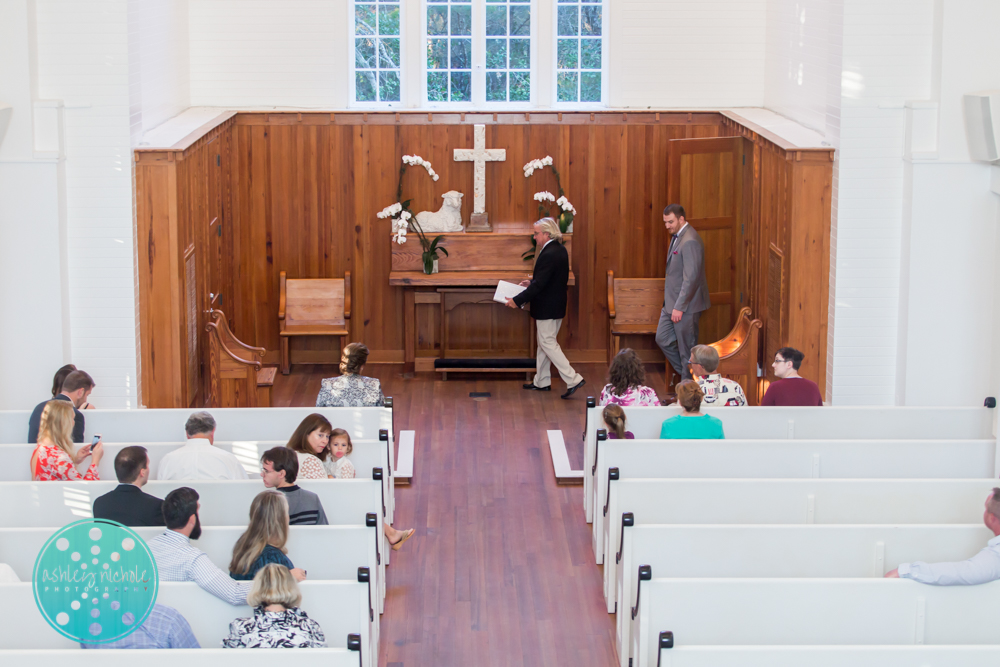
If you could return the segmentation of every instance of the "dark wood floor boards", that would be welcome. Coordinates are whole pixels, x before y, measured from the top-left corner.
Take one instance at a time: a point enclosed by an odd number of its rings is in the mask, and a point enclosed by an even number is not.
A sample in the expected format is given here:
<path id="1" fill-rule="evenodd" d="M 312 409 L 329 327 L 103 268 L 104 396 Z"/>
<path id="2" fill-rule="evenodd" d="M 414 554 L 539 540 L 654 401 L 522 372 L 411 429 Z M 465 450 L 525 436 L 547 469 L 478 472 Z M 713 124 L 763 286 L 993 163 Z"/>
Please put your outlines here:
<path id="1" fill-rule="evenodd" d="M 582 468 L 582 434 L 585 396 L 597 394 L 603 384 L 604 365 L 579 365 L 589 385 L 570 401 L 560 400 L 561 382 L 545 393 L 522 390 L 522 380 L 505 376 L 441 379 L 425 375 L 404 379 L 396 366 L 372 366 L 365 373 L 381 378 L 385 395 L 393 396 L 396 430 L 417 430 L 413 486 L 397 488 L 396 528 L 416 527 L 417 533 L 400 552 L 394 552 L 387 573 L 387 598 L 381 626 L 380 663 L 388 667 L 487 665 L 491 667 L 608 666 L 615 664 L 613 617 L 605 611 L 600 567 L 594 565 L 589 531 L 581 506 L 581 487 L 556 486 L 544 431 L 559 428 L 566 438 L 572 464 Z M 313 405 L 322 378 L 337 373 L 333 366 L 295 366 L 291 376 L 278 376 L 274 389 L 275 405 Z M 491 391 L 490 399 L 476 400 L 468 396 L 471 391 Z M 649 383 L 658 388 L 662 385 L 662 374 Z"/>

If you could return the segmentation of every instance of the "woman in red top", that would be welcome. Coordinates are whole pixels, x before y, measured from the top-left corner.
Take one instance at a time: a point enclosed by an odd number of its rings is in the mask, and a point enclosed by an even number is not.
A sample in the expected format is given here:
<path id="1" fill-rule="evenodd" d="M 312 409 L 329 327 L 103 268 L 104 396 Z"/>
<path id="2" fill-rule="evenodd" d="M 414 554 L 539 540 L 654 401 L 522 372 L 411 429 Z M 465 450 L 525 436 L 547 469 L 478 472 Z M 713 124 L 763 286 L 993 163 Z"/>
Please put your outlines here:
<path id="1" fill-rule="evenodd" d="M 74 453 L 72 438 L 75 416 L 71 402 L 54 400 L 47 403 L 41 416 L 37 446 L 32 456 L 31 463 L 32 476 L 35 481 L 58 481 L 99 480 L 98 466 L 103 454 L 103 446 L 100 440 L 94 445 L 82 447 Z M 76 467 L 89 456 L 93 458 L 85 474 L 81 474 Z"/>

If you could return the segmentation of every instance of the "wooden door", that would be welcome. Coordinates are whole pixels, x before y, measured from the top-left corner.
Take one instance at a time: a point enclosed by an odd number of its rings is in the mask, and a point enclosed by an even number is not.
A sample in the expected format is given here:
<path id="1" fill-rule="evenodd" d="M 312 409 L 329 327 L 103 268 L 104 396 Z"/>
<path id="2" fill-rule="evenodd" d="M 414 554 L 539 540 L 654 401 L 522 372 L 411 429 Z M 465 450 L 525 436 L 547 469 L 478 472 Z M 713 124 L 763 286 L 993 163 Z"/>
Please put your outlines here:
<path id="1" fill-rule="evenodd" d="M 699 343 L 709 343 L 722 339 L 735 325 L 739 311 L 748 298 L 746 286 L 746 253 L 745 216 L 750 210 L 744 199 L 751 192 L 746 179 L 752 175 L 753 144 L 741 137 L 722 137 L 718 138 L 677 139 L 669 141 L 668 160 L 668 199 L 670 203 L 679 203 L 685 208 L 687 221 L 696 229 L 704 242 L 706 271 L 712 306 L 700 316 Z"/>

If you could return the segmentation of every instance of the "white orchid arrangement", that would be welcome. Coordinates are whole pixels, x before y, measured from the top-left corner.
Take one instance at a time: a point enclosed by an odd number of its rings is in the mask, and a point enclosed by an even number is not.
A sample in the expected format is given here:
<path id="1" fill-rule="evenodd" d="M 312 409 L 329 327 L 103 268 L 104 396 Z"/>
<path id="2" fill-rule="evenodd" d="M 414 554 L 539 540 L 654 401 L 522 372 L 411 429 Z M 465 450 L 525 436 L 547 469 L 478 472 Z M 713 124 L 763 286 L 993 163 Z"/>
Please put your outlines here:
<path id="1" fill-rule="evenodd" d="M 541 217 L 551 217 L 557 220 L 560 230 L 564 233 L 571 232 L 574 219 L 577 212 L 575 208 L 567 198 L 563 190 L 559 173 L 555 167 L 553 158 L 549 155 L 543 158 L 530 160 L 523 168 L 525 178 L 532 176 L 537 170 L 542 170 L 546 167 L 550 167 L 555 176 L 559 197 L 548 191 L 541 191 L 534 194 L 533 199 L 538 202 L 538 212 Z M 527 260 L 534 258 L 534 248 L 521 255 Z M 550 204 L 555 204 L 559 212 L 554 216 L 550 213 Z"/>
<path id="2" fill-rule="evenodd" d="M 412 225 L 420 240 L 423 250 L 422 256 L 425 272 L 429 274 L 432 270 L 434 260 L 438 259 L 438 251 L 448 257 L 448 251 L 439 244 L 444 236 L 440 235 L 431 240 L 427 238 L 417 221 L 415 215 L 408 209 L 412 200 L 402 200 L 402 187 L 403 177 L 408 166 L 422 166 L 434 182 L 439 180 L 439 175 L 433 170 L 431 162 L 424 160 L 420 155 L 403 155 L 402 160 L 402 165 L 400 169 L 397 191 L 397 202 L 386 207 L 375 216 L 380 219 L 392 219 L 393 242 L 401 245 L 405 243 L 408 229 Z"/>

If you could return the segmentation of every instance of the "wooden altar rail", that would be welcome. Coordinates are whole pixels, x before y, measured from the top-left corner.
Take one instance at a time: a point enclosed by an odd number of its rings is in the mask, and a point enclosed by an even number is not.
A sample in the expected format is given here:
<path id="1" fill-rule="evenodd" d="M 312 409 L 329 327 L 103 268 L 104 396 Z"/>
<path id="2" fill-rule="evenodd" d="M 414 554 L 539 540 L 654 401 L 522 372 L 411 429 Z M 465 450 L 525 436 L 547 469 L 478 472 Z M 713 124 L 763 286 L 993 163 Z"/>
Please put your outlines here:
<path id="1" fill-rule="evenodd" d="M 389 282 L 392 269 L 390 222 L 374 215 L 394 199 L 400 155 L 416 153 L 433 162 L 441 180 L 435 183 L 415 169 L 407 173 L 404 189 L 414 211 L 437 210 L 447 189 L 472 193 L 472 164 L 452 162 L 451 148 L 472 145 L 473 123 L 487 124 L 487 146 L 507 148 L 507 162 L 488 164 L 487 208 L 492 223 L 536 218 L 535 191 L 556 189 L 548 170 L 525 179 L 521 167 L 531 159 L 552 155 L 567 194 L 577 209 L 572 257 L 575 278 L 561 340 L 572 362 L 603 362 L 609 342 L 605 315 L 608 269 L 623 277 L 662 277 L 668 240 L 660 214 L 668 199 L 668 144 L 675 140 L 739 135 L 749 141 L 746 234 L 738 273 L 745 273 L 745 305 L 761 317 L 764 355 L 788 343 L 807 353 L 802 372 L 825 388 L 832 150 L 805 150 L 780 141 L 730 113 L 643 110 L 639 112 L 360 112 L 238 112 L 206 125 L 169 148 L 135 150 L 138 296 L 140 305 L 140 403 L 149 407 L 186 407 L 204 404 L 205 313 L 218 306 L 230 316 L 234 334 L 250 345 L 265 348 L 265 363 L 278 363 L 278 271 L 282 268 L 302 277 L 329 278 L 352 272 L 356 284 L 349 339 L 364 341 L 372 351 L 369 363 L 403 363 L 407 345 L 407 288 Z M 456 312 L 448 344 L 467 349 L 486 331 L 487 316 Z M 293 351 L 294 362 L 337 363 L 336 341 L 316 339 Z M 416 332 L 418 353 L 437 356 L 443 343 L 438 322 L 431 320 Z M 650 361 L 659 354 L 651 340 L 622 340 Z M 717 340 L 731 327 L 720 315 L 712 325 Z M 729 265 L 730 256 L 708 257 L 709 267 Z"/>

